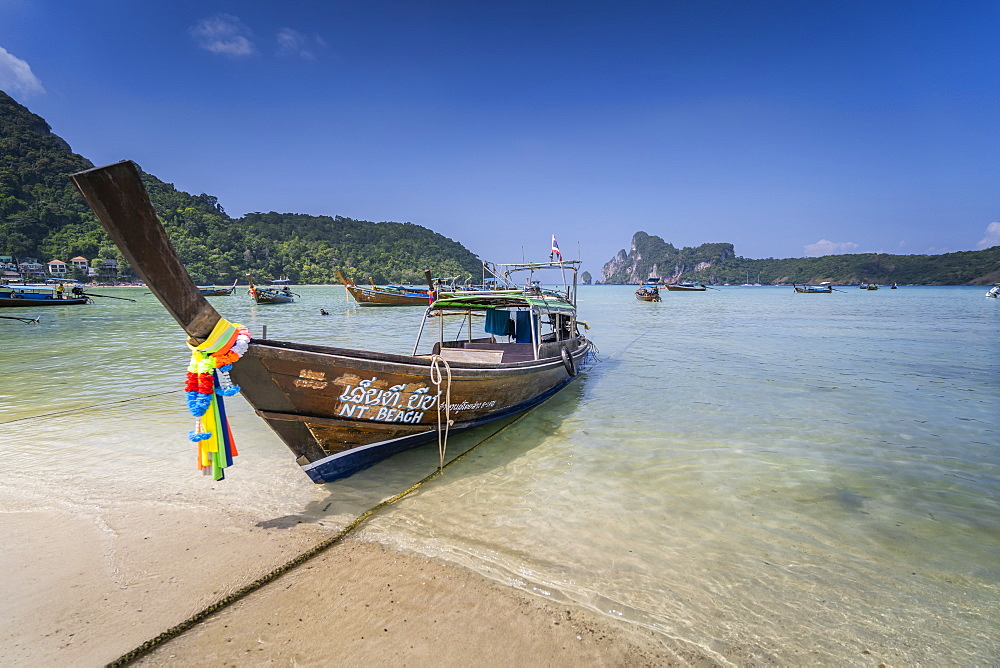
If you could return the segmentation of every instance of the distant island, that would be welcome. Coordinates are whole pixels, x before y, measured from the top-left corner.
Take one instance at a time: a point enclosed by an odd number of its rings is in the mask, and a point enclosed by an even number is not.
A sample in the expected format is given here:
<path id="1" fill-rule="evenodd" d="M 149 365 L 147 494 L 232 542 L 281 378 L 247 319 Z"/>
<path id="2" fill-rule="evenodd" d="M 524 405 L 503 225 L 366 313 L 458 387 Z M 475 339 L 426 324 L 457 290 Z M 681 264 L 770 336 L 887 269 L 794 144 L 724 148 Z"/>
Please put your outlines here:
<path id="1" fill-rule="evenodd" d="M 229 284 L 251 273 L 260 282 L 284 276 L 294 283 L 334 283 L 337 270 L 360 282 L 425 283 L 424 269 L 439 277 L 482 278 L 482 261 L 463 245 L 429 229 L 409 223 L 364 221 L 338 216 L 316 216 L 292 213 L 251 213 L 237 219 L 227 215 L 215 196 L 188 194 L 148 173 L 142 176 L 151 199 L 189 273 L 197 283 Z M 46 276 L 46 268 L 67 266 L 66 278 L 88 279 L 88 270 L 100 266 L 102 280 L 108 280 L 107 268 L 115 267 L 114 273 L 127 276 L 131 269 L 69 180 L 69 174 L 94 167 L 90 160 L 73 152 L 67 142 L 53 133 L 48 123 L 0 90 L 0 259 L 11 275 L 27 264 Z"/>
<path id="2" fill-rule="evenodd" d="M 215 196 L 188 194 L 148 173 L 142 176 L 152 202 L 193 279 L 199 283 L 228 284 L 251 273 L 259 282 L 286 276 L 292 283 L 334 283 L 338 268 L 353 280 L 423 284 L 425 268 L 440 277 L 480 278 L 482 265 L 479 258 L 457 241 L 412 223 L 362 221 L 344 217 L 271 212 L 229 217 Z M 86 158 L 73 152 L 67 142 L 53 133 L 46 121 L 0 90 L 0 266 L 13 275 L 25 265 L 45 276 L 46 268 L 65 267 L 67 278 L 107 280 L 129 275 L 131 269 L 70 182 L 68 175 L 95 166 Z M 682 278 L 716 284 L 862 283 L 934 285 L 980 285 L 1000 282 L 1000 246 L 984 250 L 934 255 L 848 254 L 813 258 L 751 259 L 736 256 L 732 243 L 710 243 L 679 249 L 659 237 L 636 231 L 629 251 L 622 250 L 602 267 L 600 283 L 636 284 L 652 275 L 674 281 Z M 593 277 L 585 271 L 581 281 L 590 283 Z"/>
<path id="3" fill-rule="evenodd" d="M 695 280 L 713 284 L 731 284 L 758 283 L 767 285 L 814 284 L 826 281 L 840 285 L 855 285 L 863 283 L 914 285 L 982 285 L 1000 283 L 1000 246 L 978 251 L 957 252 L 938 255 L 895 255 L 880 253 L 845 254 L 809 258 L 765 259 L 752 259 L 736 256 L 733 243 L 708 243 L 695 247 L 678 248 L 658 237 L 639 231 L 634 234 L 630 250 L 622 250 L 602 267 L 601 282 L 607 284 L 637 284 L 653 275 L 672 283 L 681 280 Z"/>

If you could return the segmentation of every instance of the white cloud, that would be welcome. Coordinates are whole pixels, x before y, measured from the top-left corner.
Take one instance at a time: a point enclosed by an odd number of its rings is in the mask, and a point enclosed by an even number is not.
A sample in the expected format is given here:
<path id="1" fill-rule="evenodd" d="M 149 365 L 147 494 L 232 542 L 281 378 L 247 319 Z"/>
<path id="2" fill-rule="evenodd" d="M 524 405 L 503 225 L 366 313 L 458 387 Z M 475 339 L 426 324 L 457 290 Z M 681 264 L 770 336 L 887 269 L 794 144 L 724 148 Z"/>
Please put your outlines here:
<path id="1" fill-rule="evenodd" d="M 242 57 L 251 55 L 254 51 L 252 40 L 252 31 L 237 17 L 223 12 L 212 17 L 204 19 L 188 31 L 199 47 L 212 53 L 235 57 Z"/>
<path id="2" fill-rule="evenodd" d="M 282 28 L 277 35 L 278 50 L 277 51 L 278 55 L 299 57 L 308 60 L 314 60 L 316 56 L 312 48 L 314 44 L 320 47 L 325 46 L 325 42 L 318 36 L 311 39 L 298 31 L 291 28 Z"/>
<path id="3" fill-rule="evenodd" d="M 860 245 L 853 242 L 837 242 L 821 239 L 818 242 L 804 246 L 804 252 L 807 257 L 817 257 L 826 255 L 848 253 L 856 252 Z"/>
<path id="4" fill-rule="evenodd" d="M 28 63 L 11 54 L 0 46 L 0 89 L 10 92 L 16 92 L 28 96 L 46 93 L 40 81 L 33 73 Z"/>
<path id="5" fill-rule="evenodd" d="M 316 55 L 309 49 L 311 40 L 297 30 L 290 28 L 282 28 L 278 33 L 278 56 L 294 56 L 307 60 L 316 60 Z M 321 45 L 323 40 L 317 40 Z"/>
<path id="6" fill-rule="evenodd" d="M 1000 245 L 1000 222 L 992 222 L 987 226 L 984 238 L 977 243 L 977 248 L 982 249 Z"/>

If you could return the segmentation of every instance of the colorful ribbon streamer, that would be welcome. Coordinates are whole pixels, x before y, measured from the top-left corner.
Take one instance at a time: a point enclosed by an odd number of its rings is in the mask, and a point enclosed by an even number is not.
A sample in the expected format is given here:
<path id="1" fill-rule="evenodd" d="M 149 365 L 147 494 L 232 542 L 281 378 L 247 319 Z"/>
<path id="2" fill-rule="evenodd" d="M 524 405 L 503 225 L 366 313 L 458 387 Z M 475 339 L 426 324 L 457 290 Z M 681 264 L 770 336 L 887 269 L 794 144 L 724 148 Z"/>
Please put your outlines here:
<path id="1" fill-rule="evenodd" d="M 195 429 L 189 433 L 189 439 L 198 444 L 198 466 L 206 475 L 210 474 L 214 480 L 224 480 L 224 469 L 233 464 L 233 457 L 238 455 L 226 414 L 223 397 L 237 394 L 240 388 L 232 383 L 228 373 L 232 366 L 247 350 L 250 340 L 249 332 L 245 326 L 234 324 L 220 318 L 207 339 L 197 347 L 189 345 L 192 355 L 185 381 L 185 388 L 189 410 L 197 419 Z"/>

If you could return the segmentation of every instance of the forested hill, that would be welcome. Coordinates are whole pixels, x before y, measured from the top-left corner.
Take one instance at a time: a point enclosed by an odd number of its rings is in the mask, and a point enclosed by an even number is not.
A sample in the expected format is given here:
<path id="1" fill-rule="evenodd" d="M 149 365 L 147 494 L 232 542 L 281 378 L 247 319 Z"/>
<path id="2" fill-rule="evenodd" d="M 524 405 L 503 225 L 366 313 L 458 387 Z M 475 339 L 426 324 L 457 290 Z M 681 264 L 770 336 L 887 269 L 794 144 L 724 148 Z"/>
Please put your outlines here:
<path id="1" fill-rule="evenodd" d="M 196 196 L 181 191 L 151 175 L 142 173 L 152 203 L 196 283 L 227 283 L 251 273 L 260 281 L 287 275 L 295 283 L 337 282 L 336 269 L 359 281 L 424 283 L 424 269 L 430 269 L 435 276 L 481 276 L 481 261 L 461 244 L 421 226 L 408 223 L 362 221 L 338 216 L 314 216 L 290 213 L 253 213 L 237 219 L 229 217 L 215 197 L 204 194 Z M 68 144 L 54 133 L 46 122 L 0 90 L 0 255 L 37 259 L 43 263 L 56 258 L 68 262 L 72 257 L 116 258 L 123 267 L 125 261 L 68 179 L 69 174 L 94 166 L 88 159 L 72 152 Z"/>
<path id="2" fill-rule="evenodd" d="M 101 228 L 66 175 L 94 166 L 87 159 L 72 152 L 68 144 L 56 135 L 42 118 L 30 112 L 0 90 L 0 255 L 29 256 L 46 260 L 58 258 L 68 262 L 69 257 L 49 256 L 52 249 L 61 245 L 61 240 L 93 235 L 95 228 Z M 87 250 L 86 257 L 95 259 L 98 248 L 91 247 L 80 250 Z"/>
<path id="3" fill-rule="evenodd" d="M 938 255 L 894 255 L 879 253 L 833 255 L 809 258 L 765 259 L 750 259 L 736 256 L 732 243 L 716 243 L 678 249 L 661 238 L 641 231 L 634 234 L 630 251 L 622 250 L 603 267 L 601 279 L 604 283 L 638 283 L 650 276 L 662 277 L 671 282 L 678 280 L 696 280 L 717 284 L 741 284 L 746 282 L 768 284 L 802 284 L 829 281 L 835 284 L 847 285 L 865 283 L 919 285 L 982 285 L 1000 282 L 1000 246 L 978 251 L 957 252 Z"/>

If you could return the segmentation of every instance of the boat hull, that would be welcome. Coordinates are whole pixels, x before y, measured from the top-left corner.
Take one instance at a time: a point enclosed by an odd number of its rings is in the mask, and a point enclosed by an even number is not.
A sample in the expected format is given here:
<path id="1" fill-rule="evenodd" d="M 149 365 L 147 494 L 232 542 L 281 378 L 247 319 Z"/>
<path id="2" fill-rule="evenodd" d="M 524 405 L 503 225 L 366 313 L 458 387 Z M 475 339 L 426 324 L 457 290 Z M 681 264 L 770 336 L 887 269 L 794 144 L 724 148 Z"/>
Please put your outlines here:
<path id="1" fill-rule="evenodd" d="M 250 293 L 256 304 L 269 304 L 290 303 L 294 302 L 294 297 L 266 292 L 255 291 Z"/>
<path id="2" fill-rule="evenodd" d="M 396 453 L 437 439 L 438 409 L 448 398 L 447 370 L 440 366 L 442 382 L 439 387 L 431 381 L 432 360 L 426 356 L 408 356 L 271 341 L 256 341 L 230 373 L 249 403 L 292 451 L 298 463 L 314 482 L 323 483 L 346 477 Z M 571 364 L 556 356 L 545 360 L 495 364 L 450 361 L 450 434 L 459 432 L 528 410 L 562 389 L 588 360 L 593 346 L 581 336 L 570 354 Z"/>
<path id="3" fill-rule="evenodd" d="M 432 301 L 427 293 L 399 293 L 353 285 L 346 285 L 347 289 L 355 300 L 362 305 L 403 306 L 427 306 Z"/>
<path id="4" fill-rule="evenodd" d="M 703 286 L 699 287 L 672 285 L 665 285 L 666 289 L 673 292 L 688 291 L 706 291 L 707 287 Z"/>
<path id="5" fill-rule="evenodd" d="M 45 306 L 76 305 L 88 303 L 89 299 L 86 297 L 58 299 L 44 298 L 37 299 L 27 298 L 22 298 L 0 297 L 0 307 L 26 307 Z"/>

